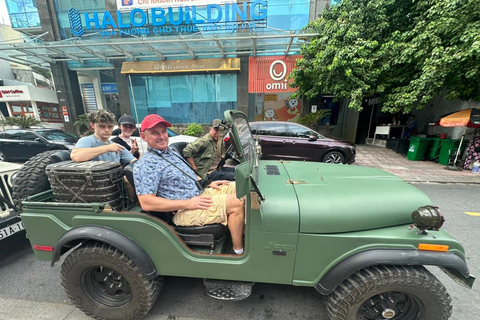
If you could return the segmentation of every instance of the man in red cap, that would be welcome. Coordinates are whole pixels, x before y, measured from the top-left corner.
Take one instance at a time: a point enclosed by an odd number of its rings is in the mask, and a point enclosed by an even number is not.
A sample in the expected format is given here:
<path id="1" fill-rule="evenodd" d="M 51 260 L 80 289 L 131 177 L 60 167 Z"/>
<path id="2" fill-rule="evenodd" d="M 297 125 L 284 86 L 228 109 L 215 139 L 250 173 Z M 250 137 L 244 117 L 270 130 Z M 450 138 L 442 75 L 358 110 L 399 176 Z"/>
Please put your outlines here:
<path id="1" fill-rule="evenodd" d="M 213 181 L 208 188 L 202 190 L 195 172 L 181 156 L 168 147 L 168 134 L 167 127 L 171 127 L 171 124 L 160 116 L 155 114 L 150 114 L 141 122 L 141 137 L 148 145 L 147 151 L 134 166 L 134 178 L 136 190 L 141 207 L 146 211 L 169 212 L 176 212 L 173 217 L 173 221 L 176 225 L 185 226 L 202 225 L 220 223 L 227 225 L 231 233 L 234 251 L 238 254 L 243 254 L 244 204 L 243 199 L 237 199 L 235 195 L 235 184 L 225 180 Z"/>

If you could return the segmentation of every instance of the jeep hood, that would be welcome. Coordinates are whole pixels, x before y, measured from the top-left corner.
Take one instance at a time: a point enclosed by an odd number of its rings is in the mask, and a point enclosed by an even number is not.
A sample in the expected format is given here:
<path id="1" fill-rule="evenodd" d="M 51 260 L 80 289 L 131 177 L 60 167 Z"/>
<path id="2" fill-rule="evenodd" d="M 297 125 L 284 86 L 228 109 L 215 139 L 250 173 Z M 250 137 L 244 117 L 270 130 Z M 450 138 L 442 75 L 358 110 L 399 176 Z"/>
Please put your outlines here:
<path id="1" fill-rule="evenodd" d="M 286 185 L 278 185 L 274 188 L 267 188 L 264 194 L 266 198 L 265 204 L 269 211 L 283 212 L 286 208 L 281 204 L 285 203 L 285 199 L 296 200 L 299 217 L 299 232 L 304 233 L 334 233 L 381 228 L 411 223 L 411 213 L 420 206 L 431 204 L 431 200 L 424 193 L 395 176 L 380 170 L 366 167 L 295 161 L 260 161 L 259 172 L 259 179 L 260 189 L 263 193 L 262 182 L 262 175 L 272 172 L 272 168 L 276 166 L 280 175 L 286 178 L 280 180 Z M 280 204 L 276 209 L 274 203 Z"/>

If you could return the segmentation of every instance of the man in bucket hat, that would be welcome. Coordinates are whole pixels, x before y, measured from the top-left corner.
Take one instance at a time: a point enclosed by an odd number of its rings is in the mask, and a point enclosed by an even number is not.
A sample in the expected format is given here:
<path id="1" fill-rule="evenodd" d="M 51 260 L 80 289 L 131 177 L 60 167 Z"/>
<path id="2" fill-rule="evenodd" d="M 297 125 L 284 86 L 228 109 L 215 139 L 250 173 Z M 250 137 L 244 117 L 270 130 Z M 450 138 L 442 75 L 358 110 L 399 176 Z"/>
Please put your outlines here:
<path id="1" fill-rule="evenodd" d="M 221 124 L 221 119 L 214 119 L 211 123 L 207 134 L 188 144 L 183 150 L 183 155 L 191 166 L 195 170 L 200 174 L 201 178 L 207 178 L 212 181 L 217 180 L 227 180 L 234 181 L 235 179 L 234 168 L 223 168 L 220 170 L 217 168 L 221 160 L 222 150 L 223 145 L 221 138 L 219 141 L 219 131 Z"/>
<path id="2" fill-rule="evenodd" d="M 221 223 L 228 226 L 232 239 L 234 252 L 238 254 L 243 254 L 244 204 L 243 199 L 237 199 L 235 195 L 235 184 L 225 180 L 213 181 L 208 188 L 202 191 L 195 173 L 183 157 L 168 147 L 168 134 L 167 127 L 171 127 L 171 124 L 159 115 L 150 114 L 141 122 L 141 137 L 148 145 L 147 151 L 134 166 L 134 180 L 139 202 L 143 210 L 161 212 L 174 212 L 173 221 L 176 225 L 187 226 Z"/>

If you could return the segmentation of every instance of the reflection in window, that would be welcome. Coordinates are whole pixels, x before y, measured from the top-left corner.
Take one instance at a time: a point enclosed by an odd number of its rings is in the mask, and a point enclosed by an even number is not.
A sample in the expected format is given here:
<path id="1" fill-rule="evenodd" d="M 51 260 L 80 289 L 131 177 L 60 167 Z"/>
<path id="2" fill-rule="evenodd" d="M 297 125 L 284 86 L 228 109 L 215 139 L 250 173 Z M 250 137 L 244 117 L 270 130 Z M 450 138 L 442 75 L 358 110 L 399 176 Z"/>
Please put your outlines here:
<path id="1" fill-rule="evenodd" d="M 167 120 L 173 123 L 191 123 L 193 122 L 203 124 L 210 123 L 212 119 L 218 118 L 222 119 L 225 110 L 236 110 L 237 95 L 236 86 L 236 74 L 196 74 L 192 75 L 154 76 L 131 76 L 134 94 L 130 96 L 132 109 L 136 106 L 139 119 L 142 119 L 149 114 L 159 114 Z"/>
<path id="2" fill-rule="evenodd" d="M 25 28 L 40 27 L 40 21 L 38 11 L 36 4 L 34 0 L 5 0 L 13 28 Z"/>

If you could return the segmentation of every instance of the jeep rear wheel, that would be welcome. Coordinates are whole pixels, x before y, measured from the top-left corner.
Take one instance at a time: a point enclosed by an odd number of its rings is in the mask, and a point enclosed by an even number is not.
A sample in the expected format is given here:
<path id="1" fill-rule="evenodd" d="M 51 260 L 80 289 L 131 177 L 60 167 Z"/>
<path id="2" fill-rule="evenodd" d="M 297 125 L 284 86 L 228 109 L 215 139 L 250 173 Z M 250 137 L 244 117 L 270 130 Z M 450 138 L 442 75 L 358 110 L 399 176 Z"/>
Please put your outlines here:
<path id="1" fill-rule="evenodd" d="M 448 319 L 452 313 L 451 299 L 443 285 L 429 272 L 424 267 L 390 266 L 374 266 L 360 271 L 349 277 L 330 294 L 327 300 L 327 311 L 331 320 L 370 320 L 385 319 L 408 320 L 427 320 L 431 319 L 442 320 Z"/>
<path id="2" fill-rule="evenodd" d="M 97 319 L 141 319 L 147 314 L 157 299 L 163 283 L 160 278 L 149 280 L 139 271 L 132 260 L 123 253 L 115 248 L 105 244 L 93 242 L 77 249 L 67 257 L 62 265 L 62 283 L 68 296 L 78 308 L 87 314 Z"/>

